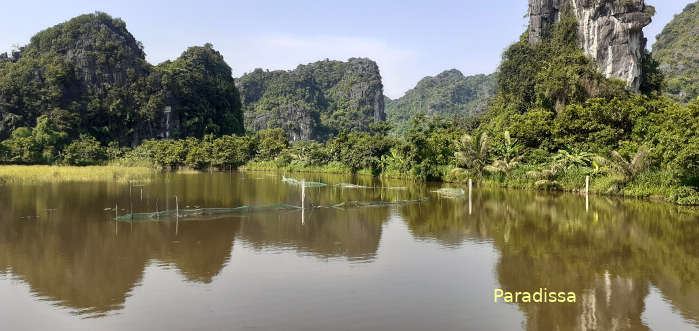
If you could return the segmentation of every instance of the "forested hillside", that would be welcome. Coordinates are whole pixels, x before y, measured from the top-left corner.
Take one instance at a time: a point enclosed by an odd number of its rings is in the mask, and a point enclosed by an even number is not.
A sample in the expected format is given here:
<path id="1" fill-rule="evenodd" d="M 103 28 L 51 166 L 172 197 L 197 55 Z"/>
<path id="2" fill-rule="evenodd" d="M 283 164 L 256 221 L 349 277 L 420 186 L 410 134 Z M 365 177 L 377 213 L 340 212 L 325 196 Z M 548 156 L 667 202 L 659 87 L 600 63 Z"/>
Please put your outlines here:
<path id="1" fill-rule="evenodd" d="M 370 124 L 385 120 L 383 93 L 383 87 L 378 67 L 374 61 L 361 58 L 351 58 L 347 62 L 326 60 L 299 66 L 293 70 L 266 71 L 258 69 L 241 77 L 238 82 L 241 96 L 247 129 L 253 131 L 264 129 L 282 128 L 289 136 L 291 140 L 324 140 L 343 131 L 368 131 Z"/>
<path id="2" fill-rule="evenodd" d="M 40 32 L 32 37 L 29 44 L 10 55 L 0 56 L 0 139 L 12 138 L 11 147 L 21 150 L 12 159 L 17 162 L 53 162 L 66 144 L 82 135 L 88 135 L 105 144 L 112 142 L 122 145 L 136 145 L 145 139 L 170 137 L 201 136 L 207 133 L 226 134 L 244 132 L 239 99 L 231 74 L 231 69 L 223 60 L 222 56 L 209 45 L 190 48 L 174 61 L 153 66 L 146 62 L 143 47 L 128 31 L 123 21 L 103 13 L 94 13 L 80 16 Z"/>
<path id="3" fill-rule="evenodd" d="M 699 95 L 699 1 L 690 4 L 667 25 L 657 37 L 657 41 L 653 46 L 653 58 L 660 63 L 660 69 L 666 78 L 664 90 L 678 100 L 686 102 L 696 99 Z"/>
<path id="4" fill-rule="evenodd" d="M 389 121 L 397 133 L 403 133 L 408 129 L 410 119 L 416 115 L 421 113 L 431 117 L 437 116 L 462 120 L 481 115 L 486 111 L 489 98 L 495 94 L 495 75 L 484 75 L 464 76 L 459 70 L 453 69 L 443 72 L 433 77 L 426 77 L 419 81 L 415 88 L 408 91 L 400 98 L 386 102 L 386 114 Z"/>
<path id="5" fill-rule="evenodd" d="M 659 66 L 667 64 L 662 46 L 678 43 L 661 40 L 654 58 L 643 52 L 639 71 L 626 81 L 604 73 L 597 60 L 580 47 L 581 23 L 566 5 L 534 41 L 526 30 L 518 41 L 506 48 L 496 74 L 465 77 L 455 69 L 426 78 L 399 100 L 385 99 L 378 66 L 370 59 L 352 58 L 346 62 L 325 60 L 286 71 L 255 70 L 234 82 L 229 67 L 211 45 L 190 48 L 177 59 L 153 67 L 145 62 L 142 48 L 126 30 L 122 21 L 103 14 L 84 15 L 38 34 L 24 50 L 0 58 L 0 154 L 1 163 L 26 164 L 38 163 L 83 165 L 110 162 L 128 165 L 139 164 L 159 168 L 230 169 L 244 165 L 247 169 L 320 171 L 369 174 L 413 179 L 461 182 L 472 178 L 480 183 L 508 187 L 580 191 L 589 175 L 591 192 L 645 197 L 656 196 L 681 204 L 699 204 L 699 99 L 680 94 L 683 104 L 662 93 L 664 87 L 679 79 L 683 88 L 697 81 L 699 75 L 677 60 L 678 76 L 668 74 L 668 84 Z M 613 63 L 636 63 L 623 53 Z M 696 40 L 679 38 L 688 45 L 698 46 Z M 599 4 L 620 7 L 624 4 L 616 1 Z M 389 121 L 385 121 L 384 102 L 388 104 Z M 602 21 L 617 19 L 608 11 Z M 623 43 L 623 33 L 615 35 L 615 42 Z M 585 24 L 597 23 L 591 17 Z"/>

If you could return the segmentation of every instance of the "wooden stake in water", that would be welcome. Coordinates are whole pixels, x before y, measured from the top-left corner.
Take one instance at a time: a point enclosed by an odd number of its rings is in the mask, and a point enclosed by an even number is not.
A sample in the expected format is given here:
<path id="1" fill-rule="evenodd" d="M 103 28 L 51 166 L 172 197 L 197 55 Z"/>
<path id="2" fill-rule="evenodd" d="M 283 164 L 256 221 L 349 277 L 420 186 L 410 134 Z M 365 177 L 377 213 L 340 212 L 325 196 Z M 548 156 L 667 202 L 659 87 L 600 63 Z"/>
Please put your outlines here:
<path id="1" fill-rule="evenodd" d="M 133 214 L 132 197 L 132 186 L 133 186 L 131 182 L 129 182 L 130 186 L 129 197 L 130 211 L 131 219 L 133 219 Z"/>
<path id="2" fill-rule="evenodd" d="M 178 198 L 179 197 L 175 196 L 176 202 L 176 235 L 178 235 L 178 231 L 179 215 L 179 211 Z"/>
<path id="3" fill-rule="evenodd" d="M 473 214 L 472 213 L 472 180 L 470 177 L 468 182 L 469 206 L 469 215 Z"/>
<path id="4" fill-rule="evenodd" d="M 586 194 L 586 212 L 590 211 L 589 210 L 589 195 Z"/>
<path id="5" fill-rule="evenodd" d="M 585 183 L 585 194 L 587 195 L 589 192 L 589 186 L 590 176 L 586 176 Z"/>
<path id="6" fill-rule="evenodd" d="M 118 234 L 118 220 L 117 222 L 118 214 L 118 203 L 115 202 L 115 232 L 117 236 Z"/>
<path id="7" fill-rule="evenodd" d="M 302 220 L 302 224 L 304 224 L 305 218 L 305 213 L 304 215 L 305 207 L 305 180 L 302 180 L 302 193 L 301 202 Z"/>

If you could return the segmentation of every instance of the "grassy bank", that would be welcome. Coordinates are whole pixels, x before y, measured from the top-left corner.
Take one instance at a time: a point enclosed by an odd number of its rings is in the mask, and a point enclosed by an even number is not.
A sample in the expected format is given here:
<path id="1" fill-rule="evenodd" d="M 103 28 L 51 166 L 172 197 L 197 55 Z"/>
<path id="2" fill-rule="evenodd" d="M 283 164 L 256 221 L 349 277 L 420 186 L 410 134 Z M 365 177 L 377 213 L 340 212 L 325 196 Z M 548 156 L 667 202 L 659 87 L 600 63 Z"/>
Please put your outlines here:
<path id="1" fill-rule="evenodd" d="M 242 166 L 238 169 L 245 171 L 284 171 L 289 172 L 312 173 L 345 174 L 353 174 L 350 168 L 338 162 L 332 162 L 326 165 L 318 166 L 302 165 L 297 163 L 293 163 L 283 166 L 278 165 L 278 163 L 274 161 L 251 161 Z M 357 171 L 357 174 L 366 175 L 371 175 L 371 171 L 367 169 Z"/>
<path id="2" fill-rule="evenodd" d="M 585 192 L 585 176 L 590 176 L 589 190 L 590 194 L 653 199 L 681 205 L 699 205 L 699 193 L 693 187 L 682 185 L 671 173 L 655 170 L 649 170 L 626 182 L 621 176 L 612 173 L 606 174 L 590 174 L 587 168 L 571 168 L 560 174 L 554 179 L 543 181 L 531 177 L 531 171 L 536 167 L 528 166 L 523 166 L 505 174 L 485 174 L 481 181 L 481 185 L 520 189 L 560 191 L 567 192 Z M 446 176 L 446 181 L 461 183 L 465 183 L 468 178 L 457 178 Z"/>
<path id="3" fill-rule="evenodd" d="M 78 182 L 111 181 L 123 182 L 134 181 L 148 181 L 152 175 L 160 171 L 151 167 L 111 165 L 78 167 L 74 166 L 14 165 L 0 166 L 0 184 L 31 184 L 61 182 Z M 590 194 L 619 196 L 659 200 L 682 205 L 699 205 L 699 193 L 694 189 L 675 182 L 671 174 L 658 171 L 648 171 L 628 182 L 624 182 L 617 176 L 610 174 L 590 176 Z M 543 186 L 528 175 L 532 167 L 523 166 L 514 170 L 507 174 L 487 174 L 479 181 L 480 185 L 515 189 L 536 190 L 550 190 L 570 192 L 583 192 L 585 185 L 585 178 L 587 174 L 583 168 L 571 168 L 547 185 Z M 304 166 L 291 164 L 286 166 L 280 166 L 272 161 L 251 161 L 239 169 L 243 171 L 273 171 L 340 174 L 352 174 L 351 170 L 339 163 L 332 163 L 322 166 Z M 454 183 L 466 183 L 469 177 L 477 181 L 476 176 L 465 174 L 454 176 L 449 174 L 449 170 L 445 169 L 442 181 Z M 392 172 L 384 172 L 380 177 L 410 180 L 418 180 L 404 173 Z M 372 175 L 368 169 L 355 173 L 361 175 Z M 193 170 L 183 170 L 177 172 L 197 172 Z"/>
<path id="4" fill-rule="evenodd" d="M 621 177 L 613 174 L 599 174 L 591 176 L 589 190 L 590 194 L 639 198 L 643 198 L 683 205 L 699 205 L 699 193 L 692 188 L 676 182 L 672 174 L 659 171 L 647 171 L 628 182 L 624 182 Z M 485 186 L 527 190 L 546 190 L 568 192 L 583 192 L 585 187 L 585 178 L 588 174 L 586 168 L 571 168 L 561 174 L 548 185 L 542 185 L 527 173 L 538 168 L 531 166 L 522 166 L 507 174 L 486 174 L 479 181 L 474 175 L 457 177 L 449 174 L 451 168 L 440 169 L 443 174 L 440 181 L 447 182 L 465 184 L 470 177 L 480 184 Z M 335 174 L 352 174 L 351 170 L 338 163 L 321 166 L 303 166 L 296 164 L 280 166 L 274 161 L 252 161 L 239 169 L 245 171 L 277 171 L 306 173 L 311 172 Z M 385 178 L 411 180 L 420 180 L 405 173 L 394 171 L 380 173 L 379 177 Z M 355 173 L 362 175 L 372 175 L 370 170 L 366 169 Z"/>
<path id="5" fill-rule="evenodd" d="M 158 173 L 153 168 L 143 167 L 130 167 L 109 165 L 107 166 L 88 166 L 84 167 L 72 166 L 23 165 L 4 165 L 0 167 L 0 184 L 30 184 L 60 182 L 78 182 L 111 181 L 125 182 L 132 181 L 147 181 L 153 173 Z"/>

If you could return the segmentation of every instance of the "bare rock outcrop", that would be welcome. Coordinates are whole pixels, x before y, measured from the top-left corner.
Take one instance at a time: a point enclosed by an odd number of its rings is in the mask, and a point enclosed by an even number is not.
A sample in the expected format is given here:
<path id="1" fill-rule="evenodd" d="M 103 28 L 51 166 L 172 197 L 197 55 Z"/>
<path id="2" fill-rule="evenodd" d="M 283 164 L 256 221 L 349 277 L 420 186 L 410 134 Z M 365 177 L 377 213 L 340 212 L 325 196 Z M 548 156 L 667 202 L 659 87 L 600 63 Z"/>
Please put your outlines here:
<path id="1" fill-rule="evenodd" d="M 558 21 L 564 12 L 569 11 L 577 17 L 579 23 L 578 28 L 579 44 L 586 54 L 596 60 L 600 70 L 609 78 L 617 78 L 626 81 L 628 87 L 638 91 L 640 85 L 641 73 L 641 62 L 646 43 L 643 33 L 642 28 L 650 24 L 654 9 L 650 6 L 646 6 L 643 0 L 529 0 L 529 14 L 530 18 L 529 37 L 530 44 L 540 42 L 549 32 L 554 23 Z"/>

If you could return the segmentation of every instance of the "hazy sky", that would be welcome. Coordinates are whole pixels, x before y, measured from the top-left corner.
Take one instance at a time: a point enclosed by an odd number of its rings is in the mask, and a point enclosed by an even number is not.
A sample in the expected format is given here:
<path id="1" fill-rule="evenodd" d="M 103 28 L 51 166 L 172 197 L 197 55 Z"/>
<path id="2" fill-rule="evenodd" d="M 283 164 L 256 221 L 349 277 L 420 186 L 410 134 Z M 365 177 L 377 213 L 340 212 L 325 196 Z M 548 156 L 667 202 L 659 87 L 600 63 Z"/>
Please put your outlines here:
<path id="1" fill-rule="evenodd" d="M 328 58 L 342 60 L 352 57 L 370 57 L 379 63 L 387 96 L 396 98 L 415 85 L 420 78 L 452 68 L 460 69 L 465 74 L 492 73 L 498 65 L 502 51 L 526 29 L 527 0 L 396 1 L 366 0 L 336 1 L 275 0 L 217 1 L 206 0 L 132 1 L 43 1 L 5 1 L 1 14 L 0 51 L 10 50 L 15 45 L 25 45 L 36 32 L 84 13 L 102 11 L 123 19 L 131 33 L 144 44 L 147 59 L 154 64 L 176 57 L 189 46 L 211 42 L 224 56 L 237 77 L 256 68 L 275 69 L 292 69 L 298 65 Z M 650 45 L 666 23 L 692 0 L 646 0 L 647 4 L 654 5 L 657 11 L 654 22 L 644 30 Z"/>

